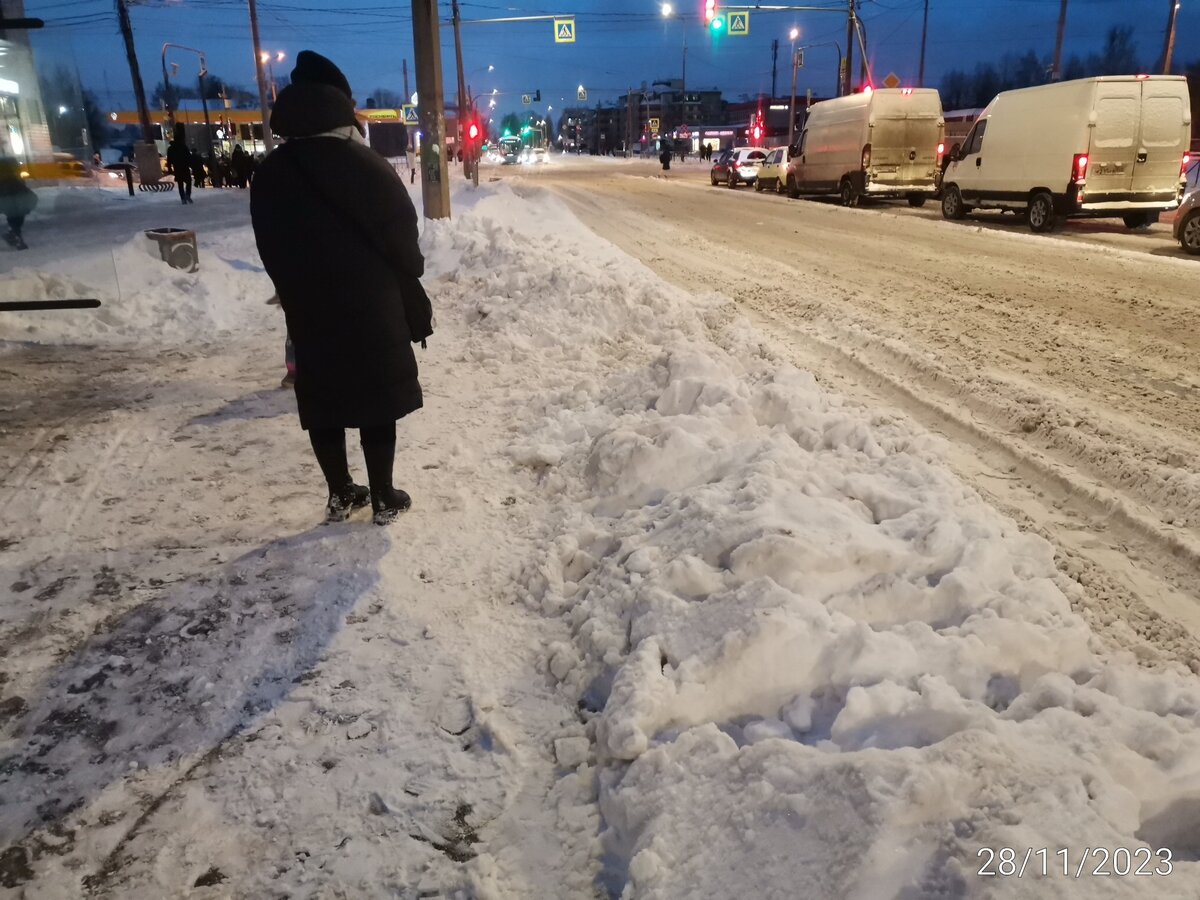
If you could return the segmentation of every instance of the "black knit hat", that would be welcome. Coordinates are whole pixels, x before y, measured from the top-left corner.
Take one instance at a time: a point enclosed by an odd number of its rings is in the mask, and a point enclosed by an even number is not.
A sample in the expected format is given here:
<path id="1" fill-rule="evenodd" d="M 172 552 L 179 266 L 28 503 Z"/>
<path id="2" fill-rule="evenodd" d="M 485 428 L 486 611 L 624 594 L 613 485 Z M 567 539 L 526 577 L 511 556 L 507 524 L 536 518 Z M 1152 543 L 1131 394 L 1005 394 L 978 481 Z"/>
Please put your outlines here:
<path id="1" fill-rule="evenodd" d="M 313 51 L 305 50 L 298 54 L 297 63 L 291 74 L 291 82 L 296 84 L 313 83 L 329 85 L 339 90 L 352 100 L 353 96 L 348 80 L 339 68 L 329 59 Z"/>

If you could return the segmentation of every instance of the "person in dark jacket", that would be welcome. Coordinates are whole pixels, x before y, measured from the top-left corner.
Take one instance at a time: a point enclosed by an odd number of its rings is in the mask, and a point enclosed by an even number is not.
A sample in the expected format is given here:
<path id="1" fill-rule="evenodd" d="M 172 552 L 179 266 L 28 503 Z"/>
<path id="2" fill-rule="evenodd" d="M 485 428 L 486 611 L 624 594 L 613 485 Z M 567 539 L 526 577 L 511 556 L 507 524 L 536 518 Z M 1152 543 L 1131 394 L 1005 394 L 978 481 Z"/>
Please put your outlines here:
<path id="1" fill-rule="evenodd" d="M 672 153 L 666 141 L 661 142 L 661 151 L 659 157 L 660 162 L 662 166 L 662 170 L 665 172 L 669 171 L 672 157 Z"/>
<path id="2" fill-rule="evenodd" d="M 191 152 L 192 162 L 192 170 L 194 181 L 194 187 L 203 189 L 206 184 L 207 174 L 203 158 L 198 151 L 193 148 Z"/>
<path id="3" fill-rule="evenodd" d="M 184 126 L 180 123 L 175 126 L 174 137 L 168 148 L 166 156 L 168 169 L 174 176 L 181 201 L 185 205 L 191 203 L 192 181 L 192 154 L 186 143 Z"/>
<path id="4" fill-rule="evenodd" d="M 310 51 L 300 52 L 289 86 L 280 92 L 269 123 L 272 131 L 286 141 L 259 165 L 251 190 L 251 215 L 260 257 L 280 299 L 295 352 L 295 390 L 301 427 L 306 430 L 328 486 L 327 520 L 339 521 L 370 501 L 376 524 L 388 524 L 411 505 L 410 495 L 392 485 L 397 420 L 423 406 L 413 345 L 432 334 L 432 309 L 419 279 L 425 268 L 418 242 L 417 213 L 401 180 L 387 161 L 365 145 L 355 115 L 351 91 L 345 76 L 330 60 Z M 352 482 L 346 456 L 345 428 L 358 428 L 369 480 L 369 490 Z"/>
<path id="5" fill-rule="evenodd" d="M 250 157 L 239 143 L 235 148 L 231 157 L 229 166 L 230 172 L 230 180 L 232 185 L 243 189 L 248 186 Z"/>
<path id="6" fill-rule="evenodd" d="M 37 207 L 38 197 L 24 182 L 21 176 L 19 162 L 15 157 L 0 157 L 0 215 L 5 216 L 8 228 L 3 237 L 8 244 L 18 250 L 28 249 L 22 233 L 25 219 Z"/>

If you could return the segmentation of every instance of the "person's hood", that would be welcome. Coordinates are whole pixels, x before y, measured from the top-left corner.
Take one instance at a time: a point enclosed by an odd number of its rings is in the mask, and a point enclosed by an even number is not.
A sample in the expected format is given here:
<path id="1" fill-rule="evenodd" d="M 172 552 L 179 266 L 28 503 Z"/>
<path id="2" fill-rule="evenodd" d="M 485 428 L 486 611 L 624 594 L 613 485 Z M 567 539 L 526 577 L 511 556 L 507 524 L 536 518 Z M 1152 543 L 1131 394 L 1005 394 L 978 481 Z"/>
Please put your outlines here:
<path id="1" fill-rule="evenodd" d="M 360 129 L 352 101 L 341 90 L 325 84 L 315 83 L 296 83 L 288 86 L 279 92 L 270 120 L 270 127 L 273 133 L 286 138 L 308 137 L 339 128 L 350 126 Z"/>

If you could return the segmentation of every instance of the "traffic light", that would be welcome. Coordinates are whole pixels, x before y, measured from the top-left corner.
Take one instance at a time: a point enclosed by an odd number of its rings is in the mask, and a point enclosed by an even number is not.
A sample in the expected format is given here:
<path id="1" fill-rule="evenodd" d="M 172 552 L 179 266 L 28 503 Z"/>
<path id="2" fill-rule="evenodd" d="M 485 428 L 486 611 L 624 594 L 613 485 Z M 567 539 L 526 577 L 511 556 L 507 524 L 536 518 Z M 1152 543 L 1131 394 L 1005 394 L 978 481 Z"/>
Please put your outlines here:
<path id="1" fill-rule="evenodd" d="M 719 32 L 724 26 L 724 18 L 718 13 L 717 0 L 705 0 L 704 20 L 706 25 L 711 28 L 714 32 Z"/>
<path id="2" fill-rule="evenodd" d="M 481 132 L 478 122 L 473 120 L 469 123 L 467 133 L 468 140 L 472 142 L 472 143 L 478 140 Z"/>

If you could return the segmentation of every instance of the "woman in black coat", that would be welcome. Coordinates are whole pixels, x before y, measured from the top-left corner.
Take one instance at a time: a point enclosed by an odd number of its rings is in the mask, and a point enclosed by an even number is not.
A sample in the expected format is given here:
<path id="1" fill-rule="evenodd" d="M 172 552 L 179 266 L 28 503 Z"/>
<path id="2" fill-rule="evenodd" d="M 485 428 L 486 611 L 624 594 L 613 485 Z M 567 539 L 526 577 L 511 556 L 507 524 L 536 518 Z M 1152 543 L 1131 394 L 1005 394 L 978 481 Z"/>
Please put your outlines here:
<path id="1" fill-rule="evenodd" d="M 259 166 L 251 189 L 251 214 L 260 256 L 281 300 L 296 355 L 296 390 L 301 426 L 306 429 L 329 488 L 327 519 L 337 521 L 371 501 L 376 524 L 386 524 L 411 505 L 410 496 L 392 485 L 396 420 L 423 406 L 413 345 L 432 334 L 432 310 L 419 280 L 425 267 L 418 243 L 417 214 L 403 184 L 390 165 L 362 141 L 347 80 L 332 62 L 310 51 L 302 51 L 288 87 L 280 92 L 271 118 L 271 131 L 287 140 Z M 344 428 L 359 428 L 371 489 L 355 485 L 348 472 Z"/>
<path id="2" fill-rule="evenodd" d="M 8 244 L 18 250 L 28 249 L 22 233 L 25 219 L 37 207 L 38 197 L 22 180 L 18 159 L 11 157 L 2 157 L 0 161 L 0 214 L 5 217 L 8 228 L 3 237 Z"/>

